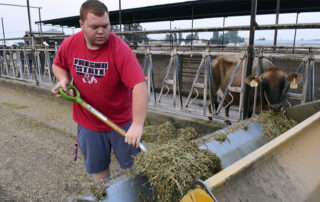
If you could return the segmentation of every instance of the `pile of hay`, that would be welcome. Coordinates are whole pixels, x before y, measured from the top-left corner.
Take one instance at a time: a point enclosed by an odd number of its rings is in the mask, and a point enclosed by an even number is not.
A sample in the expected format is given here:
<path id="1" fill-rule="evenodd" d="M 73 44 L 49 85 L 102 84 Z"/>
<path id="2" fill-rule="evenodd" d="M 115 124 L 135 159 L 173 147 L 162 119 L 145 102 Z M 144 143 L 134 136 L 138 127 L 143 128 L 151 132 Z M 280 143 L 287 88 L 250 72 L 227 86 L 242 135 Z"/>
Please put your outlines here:
<path id="1" fill-rule="evenodd" d="M 264 133 L 265 140 L 268 142 L 282 134 L 293 127 L 299 123 L 296 121 L 287 117 L 282 113 L 279 113 L 271 111 L 267 111 L 262 113 L 258 116 L 258 118 L 262 125 L 262 129 Z"/>
<path id="2" fill-rule="evenodd" d="M 216 154 L 208 150 L 199 149 L 195 142 L 181 141 L 174 141 L 163 145 L 162 145 L 146 153 L 141 153 L 136 156 L 134 165 L 132 170 L 134 174 L 140 174 L 148 177 L 154 191 L 153 196 L 150 196 L 147 200 L 145 195 L 143 200 L 154 201 L 154 200 L 163 201 L 178 201 L 179 199 L 190 185 L 197 180 L 204 180 L 213 175 L 222 169 L 220 160 L 216 155 Z"/>
<path id="3" fill-rule="evenodd" d="M 92 195 L 94 196 L 96 200 L 101 200 L 105 198 L 106 196 L 106 191 L 107 187 L 104 182 L 104 181 L 99 182 L 101 183 L 93 184 L 89 185 L 89 190 L 91 194 Z"/>
<path id="4" fill-rule="evenodd" d="M 183 139 L 187 141 L 189 141 L 197 138 L 201 136 L 196 130 L 196 129 L 192 127 L 188 127 L 180 129 L 176 129 L 176 127 L 169 121 L 167 121 L 159 125 L 147 125 L 144 127 L 142 139 L 147 142 L 165 143 L 172 140 L 179 139 Z"/>

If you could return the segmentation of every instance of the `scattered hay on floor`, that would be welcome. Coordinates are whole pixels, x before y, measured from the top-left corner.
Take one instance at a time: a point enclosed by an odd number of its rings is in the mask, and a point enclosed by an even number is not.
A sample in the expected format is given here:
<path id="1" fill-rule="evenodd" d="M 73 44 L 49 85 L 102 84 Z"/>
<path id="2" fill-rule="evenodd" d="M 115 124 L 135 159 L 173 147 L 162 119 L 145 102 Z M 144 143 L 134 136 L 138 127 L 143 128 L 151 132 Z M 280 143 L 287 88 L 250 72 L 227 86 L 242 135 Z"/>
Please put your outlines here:
<path id="1" fill-rule="evenodd" d="M 89 187 L 90 194 L 94 196 L 96 200 L 101 200 L 105 198 L 106 196 L 106 191 L 107 187 L 104 182 L 105 181 L 101 181 L 100 183 L 95 184 L 91 184 Z"/>
<path id="2" fill-rule="evenodd" d="M 176 129 L 176 127 L 169 121 L 167 121 L 159 125 L 148 125 L 144 127 L 143 136 L 142 135 L 143 141 L 149 142 L 164 143 L 165 143 L 172 140 L 179 139 L 183 139 L 187 141 L 189 141 L 197 138 L 201 136 L 197 131 L 196 129 L 192 127 L 188 127 L 180 129 Z"/>
<path id="3" fill-rule="evenodd" d="M 221 161 L 216 155 L 216 154 L 208 150 L 199 149 L 195 142 L 181 141 L 174 141 L 169 143 L 168 143 L 151 150 L 147 153 L 141 153 L 136 156 L 134 165 L 132 170 L 134 174 L 140 174 L 148 177 L 151 184 L 154 190 L 154 194 L 147 200 L 151 201 L 157 200 L 160 201 L 178 201 L 190 185 L 197 180 L 204 180 L 221 170 Z M 146 200 L 144 196 L 142 200 Z"/>
<path id="4" fill-rule="evenodd" d="M 19 109 L 23 109 L 30 108 L 30 106 L 23 105 L 19 105 L 12 103 L 3 103 L 1 104 L 7 107 L 7 108 L 21 110 Z"/>

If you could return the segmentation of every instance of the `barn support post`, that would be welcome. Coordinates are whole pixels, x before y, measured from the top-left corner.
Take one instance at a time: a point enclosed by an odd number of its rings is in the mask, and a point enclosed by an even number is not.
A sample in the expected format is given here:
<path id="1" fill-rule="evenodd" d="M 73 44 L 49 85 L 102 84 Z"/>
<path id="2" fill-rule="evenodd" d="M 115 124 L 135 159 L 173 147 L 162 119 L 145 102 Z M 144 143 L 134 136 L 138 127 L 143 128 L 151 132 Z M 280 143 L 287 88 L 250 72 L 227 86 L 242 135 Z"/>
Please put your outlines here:
<path id="1" fill-rule="evenodd" d="M 2 77 L 3 65 L 3 61 L 1 55 L 0 57 L 0 79 Z"/>
<path id="2" fill-rule="evenodd" d="M 204 116 L 206 114 L 207 104 L 208 85 L 208 80 L 209 70 L 208 61 L 207 59 L 209 54 L 208 53 L 208 49 L 206 49 L 204 53 L 204 80 L 203 84 L 204 82 L 203 104 L 203 112 Z"/>
<path id="3" fill-rule="evenodd" d="M 222 51 L 223 50 L 224 42 L 224 30 L 223 30 L 222 35 L 222 45 L 221 43 L 222 47 Z M 223 17 L 223 28 L 225 27 L 225 18 L 227 17 Z"/>
<path id="4" fill-rule="evenodd" d="M 180 106 L 180 110 L 183 110 L 183 104 L 182 99 L 181 88 L 182 74 L 182 70 L 181 63 L 179 61 L 179 56 L 177 53 L 175 56 L 175 69 L 176 73 L 177 87 L 178 92 L 179 96 Z"/>
<path id="5" fill-rule="evenodd" d="M 194 17 L 194 12 L 193 14 L 194 10 L 192 6 L 192 14 L 191 25 L 191 29 L 193 29 Z M 191 49 L 192 51 L 193 41 L 193 37 L 194 35 L 192 31 L 191 34 Z"/>
<path id="6" fill-rule="evenodd" d="M 212 110 L 213 112 L 215 108 L 215 105 L 213 95 L 214 97 L 213 92 L 213 76 L 211 64 L 211 58 L 209 53 L 209 49 L 207 47 L 206 51 L 207 53 L 206 62 L 206 66 L 208 70 L 209 80 L 209 88 L 210 102 L 210 106 Z"/>
<path id="7" fill-rule="evenodd" d="M 260 98 L 261 112 L 264 109 L 265 105 L 264 93 L 263 90 L 264 92 L 263 88 L 263 84 L 261 83 L 259 87 L 260 89 Z M 260 75 L 264 73 L 264 67 L 263 58 L 262 51 L 259 57 L 259 62 L 258 75 Z"/>
<path id="8" fill-rule="evenodd" d="M 258 95 L 258 90 L 259 88 L 260 96 L 259 94 L 260 98 L 260 100 L 261 112 L 263 108 L 262 106 L 263 98 L 263 94 L 261 86 L 262 82 L 259 86 L 255 87 L 254 92 L 254 97 L 253 110 L 252 115 L 255 116 L 256 112 L 257 101 Z M 263 61 L 263 54 L 261 50 L 260 49 L 260 53 L 258 59 L 258 64 L 259 64 L 257 69 L 256 72 L 256 77 L 255 75 L 256 79 L 258 77 L 262 74 L 264 68 Z"/>
<path id="9" fill-rule="evenodd" d="M 296 37 L 297 30 L 295 27 L 294 37 L 293 48 L 292 52 L 293 54 L 295 49 Z M 298 21 L 299 13 L 297 13 L 296 18 L 296 24 L 298 24 Z"/>
<path id="10" fill-rule="evenodd" d="M 243 118 L 244 109 L 243 111 L 244 105 L 244 103 L 245 89 L 247 85 L 245 84 L 246 72 L 248 61 L 247 53 L 243 53 L 245 54 L 242 57 L 241 55 L 243 63 L 242 66 L 241 83 L 240 91 L 240 95 L 239 110 L 238 117 L 237 121 L 241 121 Z"/>
<path id="11" fill-rule="evenodd" d="M 122 25 L 121 18 L 122 20 L 121 15 L 122 12 L 121 7 L 121 0 L 119 0 L 119 22 L 120 32 L 122 32 Z M 122 39 L 125 37 L 121 37 Z"/>
<path id="12" fill-rule="evenodd" d="M 3 18 L 1 17 L 2 28 L 3 36 L 3 47 L 5 47 L 6 43 L 5 34 L 4 27 Z"/>
<path id="13" fill-rule="evenodd" d="M 258 0 L 252 0 L 251 3 L 251 9 L 250 34 L 249 40 L 248 55 L 248 62 L 247 66 L 246 77 L 252 74 L 252 67 L 254 56 L 254 46 L 253 48 L 254 42 L 255 27 L 256 21 L 257 1 Z M 250 98 L 249 100 L 250 94 L 250 86 L 248 85 L 246 85 L 244 94 L 243 103 L 244 104 L 243 111 L 243 115 L 242 119 L 245 119 L 249 117 L 249 104 Z"/>
<path id="14" fill-rule="evenodd" d="M 279 19 L 280 5 L 280 0 L 277 0 L 276 15 L 276 20 L 275 24 L 278 25 Z M 275 29 L 274 32 L 274 41 L 273 43 L 274 49 L 275 51 L 275 47 L 277 44 L 277 39 L 278 29 Z"/>
<path id="15" fill-rule="evenodd" d="M 314 80 L 315 71 L 314 66 L 314 60 L 313 53 L 309 58 L 310 72 L 311 70 L 310 74 L 311 72 L 310 79 L 310 100 L 308 101 L 314 101 L 314 83 L 315 85 Z"/>
<path id="16" fill-rule="evenodd" d="M 308 85 L 309 77 L 309 58 L 306 58 L 306 60 L 304 60 L 304 66 L 305 68 L 303 80 L 302 95 L 301 104 L 304 104 L 306 102 L 307 94 Z"/>

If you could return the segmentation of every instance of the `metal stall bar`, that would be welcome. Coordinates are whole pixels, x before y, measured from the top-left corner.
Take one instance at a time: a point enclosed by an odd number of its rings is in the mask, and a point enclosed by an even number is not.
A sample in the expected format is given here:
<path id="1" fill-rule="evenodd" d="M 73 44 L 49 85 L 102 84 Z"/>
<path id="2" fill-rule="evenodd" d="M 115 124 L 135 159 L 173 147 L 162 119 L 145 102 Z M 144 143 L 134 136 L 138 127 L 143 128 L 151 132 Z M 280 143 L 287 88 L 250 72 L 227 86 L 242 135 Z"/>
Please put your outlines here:
<path id="1" fill-rule="evenodd" d="M 146 76 L 148 91 L 148 99 L 150 105 L 151 89 L 154 99 L 154 104 L 156 104 L 156 95 L 154 85 L 154 77 L 153 68 L 152 55 L 149 48 L 147 48 L 145 54 L 142 68 L 144 73 L 146 67 L 147 69 L 147 76 Z M 147 67 L 148 66 L 148 69 Z"/>
<path id="2" fill-rule="evenodd" d="M 240 64 L 242 63 L 244 59 L 246 54 L 244 53 L 243 52 L 239 59 L 234 70 L 226 88 L 222 97 L 219 103 L 219 105 L 217 109 L 216 114 L 219 114 L 222 108 L 223 108 L 223 104 L 225 100 L 226 96 L 230 91 L 232 92 L 236 92 L 241 93 L 241 89 L 237 88 L 238 87 L 233 87 L 231 86 L 234 80 L 236 75 L 240 68 Z M 224 108 L 228 107 L 233 101 L 233 99 L 232 99 Z M 242 72 L 244 72 L 244 69 L 242 69 Z M 242 87 L 242 84 L 241 85 Z"/>
<path id="3" fill-rule="evenodd" d="M 166 72 L 165 77 L 163 80 L 161 89 L 160 94 L 158 99 L 158 103 L 161 103 L 161 98 L 167 95 L 169 95 L 168 94 L 170 90 L 168 86 L 168 85 L 172 85 L 173 91 L 173 106 L 175 109 L 176 105 L 176 101 L 177 85 L 178 69 L 178 64 L 174 64 L 176 63 L 179 63 L 176 49 L 175 47 L 171 53 L 171 55 L 170 59 Z M 168 79 L 171 68 L 173 65 L 174 63 L 173 76 L 173 78 L 172 79 Z M 167 88 L 167 92 L 163 96 L 163 92 L 165 86 Z"/>
<path id="4" fill-rule="evenodd" d="M 43 76 L 41 68 L 41 63 L 40 52 L 38 51 L 34 51 L 34 71 L 36 75 L 36 78 L 38 78 L 40 82 L 43 82 Z"/>
<path id="5" fill-rule="evenodd" d="M 304 103 L 306 99 L 308 83 L 308 76 L 309 72 L 308 68 L 309 58 L 310 56 L 308 55 L 304 57 L 303 60 L 299 65 L 296 71 L 298 73 L 300 73 L 302 68 L 304 68 L 303 85 L 301 92 L 302 93 L 293 93 L 289 92 L 287 93 L 287 97 L 291 99 L 298 100 L 302 103 Z"/>
<path id="6" fill-rule="evenodd" d="M 50 55 L 48 50 L 45 50 L 44 53 L 45 60 L 44 64 L 43 77 L 44 80 L 50 80 L 48 81 L 52 84 L 54 84 L 54 80 L 53 75 L 52 68 Z"/>
<path id="7" fill-rule="evenodd" d="M 29 58 L 28 53 L 25 49 L 24 52 L 24 69 L 23 67 L 25 75 L 27 75 L 26 78 L 27 79 L 32 80 L 33 76 L 32 78 L 32 74 L 31 72 Z"/>
<path id="8" fill-rule="evenodd" d="M 34 72 L 34 76 L 36 83 L 37 87 L 39 85 L 39 81 L 42 82 L 42 75 L 39 74 L 40 70 L 39 70 L 41 66 L 40 60 L 39 51 L 34 51 L 32 48 L 32 67 L 31 67 L 33 74 Z"/>
<path id="9" fill-rule="evenodd" d="M 6 49 L 3 49 L 3 68 L 4 66 L 3 70 L 2 74 L 3 72 L 3 76 L 8 76 L 9 74 L 9 70 L 8 65 L 9 67 L 8 62 L 7 53 Z"/>
<path id="10" fill-rule="evenodd" d="M 24 72 L 23 68 L 21 55 L 20 50 L 17 50 L 17 58 L 19 69 L 20 79 L 24 79 Z"/>
<path id="11" fill-rule="evenodd" d="M 205 62 L 205 57 L 207 56 L 203 52 L 202 59 L 199 66 L 191 87 L 184 107 L 185 109 L 189 107 L 197 98 L 199 96 L 199 92 L 198 92 L 197 88 L 200 88 L 204 89 L 207 84 L 205 83 L 200 83 L 198 82 L 201 71 L 203 66 Z M 196 96 L 190 101 L 192 95 L 194 89 L 196 93 Z M 203 106 L 205 110 L 205 108 L 207 106 Z M 203 96 L 205 96 L 204 94 Z"/>
<path id="12" fill-rule="evenodd" d="M 12 73 L 11 77 L 12 75 L 15 79 L 16 77 L 16 69 L 14 60 L 13 56 L 13 52 L 10 48 L 9 55 L 9 66 L 12 72 Z"/>

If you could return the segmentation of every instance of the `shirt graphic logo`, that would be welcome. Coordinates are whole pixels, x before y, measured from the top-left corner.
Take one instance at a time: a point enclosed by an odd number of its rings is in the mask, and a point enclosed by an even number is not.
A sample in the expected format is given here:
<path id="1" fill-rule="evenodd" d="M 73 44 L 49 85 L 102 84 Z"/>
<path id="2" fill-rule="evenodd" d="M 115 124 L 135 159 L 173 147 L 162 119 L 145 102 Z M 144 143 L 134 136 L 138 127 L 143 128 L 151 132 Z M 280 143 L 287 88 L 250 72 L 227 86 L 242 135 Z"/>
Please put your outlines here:
<path id="1" fill-rule="evenodd" d="M 76 73 L 84 76 L 82 79 L 84 83 L 89 83 L 89 84 L 93 83 L 97 83 L 96 77 L 100 78 L 105 76 L 105 73 L 108 69 L 108 62 L 94 62 L 75 58 L 74 61 L 74 65 L 76 68 Z"/>

